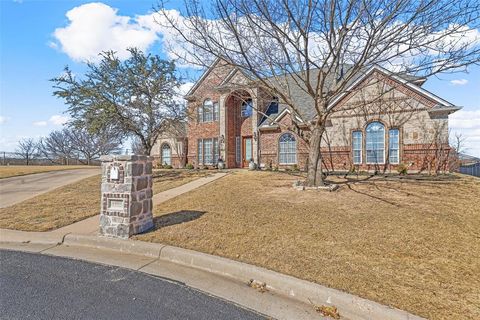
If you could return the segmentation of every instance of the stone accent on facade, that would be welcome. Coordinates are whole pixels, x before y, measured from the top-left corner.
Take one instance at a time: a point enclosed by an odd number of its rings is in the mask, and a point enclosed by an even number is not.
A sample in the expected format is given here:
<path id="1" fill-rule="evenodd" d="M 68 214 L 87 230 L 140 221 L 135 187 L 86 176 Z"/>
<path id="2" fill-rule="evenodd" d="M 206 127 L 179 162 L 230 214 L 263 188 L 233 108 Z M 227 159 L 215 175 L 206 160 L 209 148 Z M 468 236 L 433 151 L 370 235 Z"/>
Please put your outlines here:
<path id="1" fill-rule="evenodd" d="M 153 194 L 152 189 L 152 163 L 153 157 L 133 155 L 119 155 L 115 156 L 107 155 L 100 158 L 102 165 L 101 203 L 100 222 L 100 234 L 104 236 L 127 239 L 132 235 L 144 232 L 153 227 L 152 206 L 152 198 Z"/>

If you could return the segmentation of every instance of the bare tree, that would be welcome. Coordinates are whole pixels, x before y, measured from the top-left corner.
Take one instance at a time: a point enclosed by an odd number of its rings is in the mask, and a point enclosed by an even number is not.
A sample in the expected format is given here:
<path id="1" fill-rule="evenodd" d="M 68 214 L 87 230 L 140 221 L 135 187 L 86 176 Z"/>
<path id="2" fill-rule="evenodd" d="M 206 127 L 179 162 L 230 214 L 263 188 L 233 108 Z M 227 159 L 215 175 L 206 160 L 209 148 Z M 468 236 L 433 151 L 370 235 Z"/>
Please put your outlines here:
<path id="1" fill-rule="evenodd" d="M 131 143 L 131 149 L 133 154 L 141 154 L 139 155 L 147 154 L 143 145 L 140 139 L 134 137 Z"/>
<path id="2" fill-rule="evenodd" d="M 461 133 L 457 132 L 455 132 L 452 136 L 452 132 L 450 130 L 449 134 L 450 140 L 451 153 L 450 151 L 449 168 L 450 170 L 457 171 L 459 168 L 461 164 L 460 157 L 460 155 L 466 151 L 465 145 L 466 139 Z"/>
<path id="3" fill-rule="evenodd" d="M 26 165 L 29 165 L 32 159 L 37 155 L 38 155 L 38 143 L 32 138 L 26 138 L 24 139 L 23 139 L 18 142 L 18 146 L 16 151 L 17 155 L 18 155 L 26 161 Z"/>
<path id="4" fill-rule="evenodd" d="M 46 158 L 55 163 L 59 163 L 69 165 L 70 159 L 76 158 L 75 150 L 72 141 L 70 133 L 68 128 L 63 128 L 65 129 L 52 131 L 49 135 L 41 139 L 39 145 L 39 150 L 42 156 Z"/>
<path id="5" fill-rule="evenodd" d="M 119 149 L 123 136 L 118 130 L 112 129 L 107 129 L 100 132 L 89 132 L 85 129 L 80 129 L 70 128 L 65 131 L 71 143 L 72 148 L 78 156 L 79 161 L 90 166 L 92 160 L 97 159 L 102 155 L 117 152 Z"/>
<path id="6" fill-rule="evenodd" d="M 247 75 L 251 81 L 243 85 L 250 88 L 262 88 L 278 98 L 299 120 L 309 147 L 307 185 L 323 185 L 321 144 L 328 119 L 338 101 L 352 90 L 351 83 L 373 66 L 380 65 L 397 74 L 409 74 L 426 77 L 443 72 L 463 71 L 468 65 L 480 63 L 480 47 L 476 29 L 480 24 L 480 2 L 471 0 L 403 0 L 381 1 L 372 0 L 354 1 L 329 0 L 309 1 L 229 0 L 213 0 L 210 5 L 196 0 L 185 0 L 185 11 L 180 15 L 173 14 L 159 3 L 157 22 L 177 33 L 177 40 L 171 43 L 171 52 L 177 52 L 180 62 L 206 67 L 216 58 L 221 58 Z M 314 116 L 304 112 L 305 99 L 298 101 L 293 93 L 300 91 L 308 97 Z"/>

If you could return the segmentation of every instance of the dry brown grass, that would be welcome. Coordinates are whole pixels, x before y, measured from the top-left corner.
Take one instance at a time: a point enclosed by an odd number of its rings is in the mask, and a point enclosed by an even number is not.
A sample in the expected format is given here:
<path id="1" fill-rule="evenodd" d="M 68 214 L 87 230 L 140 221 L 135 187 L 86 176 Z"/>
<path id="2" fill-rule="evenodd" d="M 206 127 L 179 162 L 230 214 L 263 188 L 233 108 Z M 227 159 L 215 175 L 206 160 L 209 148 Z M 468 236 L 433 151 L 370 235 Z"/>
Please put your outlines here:
<path id="1" fill-rule="evenodd" d="M 13 229 L 27 231 L 47 231 L 71 224 L 99 213 L 100 205 L 100 176 L 98 175 L 64 186 L 9 207 L 4 208 L 0 208 L 0 228 Z"/>
<path id="2" fill-rule="evenodd" d="M 159 169 L 153 171 L 153 193 L 156 194 L 172 188 L 174 188 L 192 181 L 202 177 L 209 176 L 212 172 L 207 170 L 202 170 L 170 169 Z"/>
<path id="3" fill-rule="evenodd" d="M 66 166 L 62 165 L 46 166 L 17 166 L 14 165 L 10 166 L 0 166 L 0 178 L 5 178 L 9 177 L 25 175 L 29 174 L 46 172 L 53 171 L 65 170 L 74 169 L 80 169 L 89 168 L 92 166 L 78 165 L 74 165 Z"/>
<path id="4" fill-rule="evenodd" d="M 4 228 L 27 231 L 48 231 L 62 227 L 98 214 L 100 206 L 100 176 L 96 176 L 68 185 L 64 186 L 9 207 L 5 208 L 0 208 L 0 228 Z M 153 189 L 155 194 L 181 185 L 212 173 L 208 171 L 170 170 L 155 170 Z"/>
<path id="5" fill-rule="evenodd" d="M 295 191 L 290 187 L 295 177 L 283 173 L 242 171 L 234 173 L 215 182 L 164 203 L 155 209 L 156 221 L 158 230 L 138 236 L 138 239 L 174 245 L 230 258 L 257 265 L 342 290 L 432 319 L 480 319 L 480 183 L 478 179 L 470 177 L 444 182 L 392 181 L 370 180 L 345 184 L 336 192 Z"/>

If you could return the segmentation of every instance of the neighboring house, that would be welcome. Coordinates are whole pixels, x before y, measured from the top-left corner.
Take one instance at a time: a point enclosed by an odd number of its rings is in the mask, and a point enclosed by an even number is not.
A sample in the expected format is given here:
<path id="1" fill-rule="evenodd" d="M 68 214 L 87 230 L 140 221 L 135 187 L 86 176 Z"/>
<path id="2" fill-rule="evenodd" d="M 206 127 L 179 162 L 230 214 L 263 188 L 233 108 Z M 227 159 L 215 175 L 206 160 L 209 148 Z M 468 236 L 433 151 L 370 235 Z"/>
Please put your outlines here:
<path id="1" fill-rule="evenodd" d="M 181 168 L 185 166 L 187 159 L 186 157 L 188 148 L 186 128 L 187 124 L 184 122 L 176 122 L 169 125 L 167 129 L 160 135 L 152 149 L 151 156 L 155 157 L 155 162 L 159 165 L 169 165 L 175 168 Z"/>
<path id="2" fill-rule="evenodd" d="M 458 155 L 458 159 L 460 163 L 460 165 L 469 165 L 473 164 L 480 163 L 480 158 L 463 153 L 459 153 Z"/>
<path id="3" fill-rule="evenodd" d="M 329 118 L 322 146 L 324 166 L 329 170 L 351 170 L 353 166 L 361 170 L 394 170 L 401 164 L 412 170 L 448 170 L 448 115 L 460 109 L 421 87 L 426 79 L 409 76 L 397 76 L 380 67 L 373 67 L 352 81 L 346 91 L 335 99 L 331 106 L 334 111 Z M 185 96 L 191 116 L 187 126 L 188 148 L 188 162 L 196 166 L 215 166 L 219 158 L 225 161 L 227 168 L 246 168 L 251 159 L 261 167 L 297 167 L 304 169 L 308 164 L 308 145 L 303 139 L 309 132 L 298 116 L 293 114 L 283 102 L 272 96 L 255 81 L 223 60 L 217 59 Z M 292 85 L 293 81 L 291 75 L 278 80 L 290 90 L 289 96 L 301 106 L 302 119 L 314 119 L 315 115 L 311 98 L 298 86 Z M 388 92 L 382 95 L 378 92 Z"/>

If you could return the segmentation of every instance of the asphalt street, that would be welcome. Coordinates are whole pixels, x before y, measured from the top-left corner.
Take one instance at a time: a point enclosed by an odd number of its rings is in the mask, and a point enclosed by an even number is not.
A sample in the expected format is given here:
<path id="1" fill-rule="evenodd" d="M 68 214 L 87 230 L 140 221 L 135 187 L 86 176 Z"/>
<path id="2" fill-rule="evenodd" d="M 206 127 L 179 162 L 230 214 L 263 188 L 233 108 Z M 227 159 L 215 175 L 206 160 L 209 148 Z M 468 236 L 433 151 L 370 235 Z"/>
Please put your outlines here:
<path id="1" fill-rule="evenodd" d="M 99 265 L 81 261 L 37 254 L 0 250 L 0 319 L 169 319 L 246 319 L 266 319 L 253 311 L 247 310 L 226 301 L 213 297 L 177 282 L 118 267 Z"/>
<path id="2" fill-rule="evenodd" d="M 87 169 L 74 169 L 32 174 L 21 176 L 0 179 L 0 208 L 10 206 L 59 187 L 65 185 L 75 182 L 94 175 L 100 174 L 100 168 L 89 168 Z"/>

